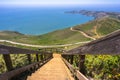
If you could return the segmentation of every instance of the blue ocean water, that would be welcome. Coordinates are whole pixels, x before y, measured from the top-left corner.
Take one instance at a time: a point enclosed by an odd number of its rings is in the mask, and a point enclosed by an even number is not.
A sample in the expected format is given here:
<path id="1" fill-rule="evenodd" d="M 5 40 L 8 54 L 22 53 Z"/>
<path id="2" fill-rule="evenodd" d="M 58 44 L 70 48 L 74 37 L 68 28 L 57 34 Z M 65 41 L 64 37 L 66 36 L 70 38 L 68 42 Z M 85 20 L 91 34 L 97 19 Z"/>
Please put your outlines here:
<path id="1" fill-rule="evenodd" d="M 47 33 L 55 30 L 62 29 L 73 26 L 75 25 L 84 23 L 94 19 L 93 17 L 89 17 L 84 15 L 78 14 L 67 14 L 63 12 L 74 10 L 83 10 L 81 9 L 90 10 L 107 11 L 113 11 L 111 12 L 118 11 L 119 13 L 120 9 L 116 6 L 116 9 L 115 6 L 102 7 L 88 6 L 76 6 L 74 7 L 61 7 L 57 8 L 53 7 L 47 8 L 49 7 L 0 7 L 0 30 L 6 30 L 17 31 L 24 34 L 30 34 L 35 35 Z"/>

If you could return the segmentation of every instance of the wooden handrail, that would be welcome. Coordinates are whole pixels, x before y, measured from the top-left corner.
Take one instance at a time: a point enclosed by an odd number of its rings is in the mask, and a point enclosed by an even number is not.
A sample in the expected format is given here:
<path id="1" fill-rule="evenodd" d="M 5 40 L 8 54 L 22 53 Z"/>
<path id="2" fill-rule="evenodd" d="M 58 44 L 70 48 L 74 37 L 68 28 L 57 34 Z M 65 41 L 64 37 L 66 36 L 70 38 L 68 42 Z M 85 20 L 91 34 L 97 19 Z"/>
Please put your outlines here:
<path id="1" fill-rule="evenodd" d="M 50 57 L 42 61 L 36 62 L 34 63 L 20 68 L 7 72 L 0 75 L 0 80 L 7 80 L 11 79 L 11 78 L 16 76 L 22 73 L 23 72 L 27 71 L 28 69 L 28 71 L 33 67 L 35 66 L 36 67 L 35 69 L 45 64 L 47 62 L 53 57 L 51 55 Z M 39 66 L 37 67 L 36 66 L 37 64 Z"/>
<path id="2" fill-rule="evenodd" d="M 15 47 L 3 45 L 0 44 L 0 54 L 35 54 L 36 53 L 37 54 L 41 52 L 33 50 L 27 49 L 26 49 Z"/>
<path id="3" fill-rule="evenodd" d="M 77 76 L 77 79 L 82 80 L 89 80 L 80 72 L 78 71 L 80 70 L 75 69 L 72 65 L 63 58 L 63 60 L 67 66 L 73 74 L 76 78 Z"/>
<path id="4" fill-rule="evenodd" d="M 36 70 L 37 69 L 44 64 L 49 61 L 52 57 L 52 52 L 45 51 L 41 51 L 38 49 L 37 51 L 28 49 L 26 49 L 15 47 L 3 45 L 0 44 L 0 54 L 4 55 L 3 56 L 4 61 L 6 65 L 7 71 L 7 72 L 1 74 L 0 76 L 0 80 L 11 80 L 11 78 L 13 78 L 17 76 L 21 75 L 21 73 L 23 73 L 27 71 L 29 72 L 31 69 Z M 12 60 L 10 54 L 26 54 L 26 57 L 29 63 L 29 65 L 25 66 L 23 65 L 22 67 L 15 69 L 14 68 L 12 62 Z M 36 60 L 33 64 L 32 62 L 32 59 L 31 54 L 36 54 Z M 39 59 L 41 56 L 41 60 Z"/>

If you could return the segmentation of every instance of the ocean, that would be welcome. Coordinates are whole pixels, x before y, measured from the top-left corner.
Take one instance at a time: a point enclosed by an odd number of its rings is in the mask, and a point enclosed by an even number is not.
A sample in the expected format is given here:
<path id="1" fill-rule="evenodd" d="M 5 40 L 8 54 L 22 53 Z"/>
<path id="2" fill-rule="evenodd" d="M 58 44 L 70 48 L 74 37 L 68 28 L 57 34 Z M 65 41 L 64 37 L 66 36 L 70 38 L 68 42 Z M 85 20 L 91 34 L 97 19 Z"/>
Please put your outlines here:
<path id="1" fill-rule="evenodd" d="M 85 23 L 94 19 L 95 18 L 79 14 L 69 14 L 65 13 L 66 11 L 79 10 L 86 10 L 103 11 L 107 11 L 118 12 L 120 11 L 119 6 L 99 6 L 95 5 L 93 6 L 80 6 L 64 7 L 6 7 L 0 6 L 0 31 L 7 30 L 13 31 L 17 31 L 24 34 L 35 35 L 39 35 L 43 34 L 57 30 L 71 27 L 76 25 Z"/>

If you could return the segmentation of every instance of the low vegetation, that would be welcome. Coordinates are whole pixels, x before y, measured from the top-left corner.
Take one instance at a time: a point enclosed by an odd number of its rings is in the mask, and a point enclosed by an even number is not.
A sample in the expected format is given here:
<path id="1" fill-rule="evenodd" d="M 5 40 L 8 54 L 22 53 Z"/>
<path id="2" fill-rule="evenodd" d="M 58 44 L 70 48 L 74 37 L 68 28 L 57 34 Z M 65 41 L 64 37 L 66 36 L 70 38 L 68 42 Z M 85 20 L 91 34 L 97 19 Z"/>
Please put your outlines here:
<path id="1" fill-rule="evenodd" d="M 34 35 L 26 35 L 16 32 L 8 31 L 4 31 L 0 32 L 0 39 L 7 40 L 9 40 L 17 42 L 25 43 L 29 44 L 46 45 L 59 45 L 64 44 L 75 43 L 84 41 L 88 41 L 92 39 L 87 38 L 79 32 L 71 31 L 70 28 L 66 28 L 68 29 L 59 30 L 52 32 L 46 34 L 33 36 Z M 116 56 L 104 55 L 97 55 L 91 56 L 93 55 L 88 55 L 87 54 L 85 63 L 86 69 L 86 76 L 93 78 L 96 80 L 119 80 L 120 78 L 120 56 L 114 55 Z M 93 37 L 96 38 L 104 36 L 116 30 L 120 29 L 120 20 L 118 20 L 114 18 L 108 18 L 109 17 L 105 18 L 99 19 L 80 25 L 75 26 L 72 28 L 79 31 L 80 30 Z M 28 64 L 28 62 L 26 62 L 26 58 L 20 59 L 21 57 L 21 55 L 11 55 L 13 61 L 14 67 L 20 66 L 23 65 Z M 6 70 L 4 60 L 2 59 L 2 55 L 0 55 L 0 72 L 4 72 Z M 75 45 L 71 47 L 67 47 L 70 49 L 80 45 Z M 76 56 L 76 60 L 77 62 L 77 58 Z M 73 64 L 76 65 L 78 64 Z M 23 54 L 22 56 L 24 56 Z M 20 61 L 22 62 L 19 62 Z"/>
<path id="2" fill-rule="evenodd" d="M 8 31 L 6 31 L 0 32 L 0 39 L 10 40 L 12 41 L 24 43 L 30 44 L 43 45 L 57 45 L 66 44 L 79 42 L 84 41 L 86 41 L 91 40 L 85 37 L 81 34 L 78 32 L 74 32 L 72 31 L 68 28 L 63 30 L 58 30 L 53 32 L 41 35 L 34 36 L 32 35 L 26 35 L 14 32 Z"/>
<path id="3" fill-rule="evenodd" d="M 86 57 L 85 66 L 86 64 L 86 69 L 87 73 L 86 74 L 87 76 L 95 79 L 96 80 L 119 80 L 120 78 L 120 56 L 114 55 L 110 56 L 112 55 L 87 55 Z"/>

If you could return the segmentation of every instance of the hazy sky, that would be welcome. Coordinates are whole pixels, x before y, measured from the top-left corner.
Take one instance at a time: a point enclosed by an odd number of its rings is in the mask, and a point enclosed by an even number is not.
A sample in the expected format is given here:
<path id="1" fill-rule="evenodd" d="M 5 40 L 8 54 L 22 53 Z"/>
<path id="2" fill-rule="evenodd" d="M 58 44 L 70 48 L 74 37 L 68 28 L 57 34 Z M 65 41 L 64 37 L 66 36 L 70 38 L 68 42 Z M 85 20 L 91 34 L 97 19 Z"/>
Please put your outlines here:
<path id="1" fill-rule="evenodd" d="M 0 0 L 0 4 L 2 5 L 6 4 L 9 5 L 7 4 L 12 5 L 70 5 L 83 4 L 120 4 L 120 0 Z"/>

